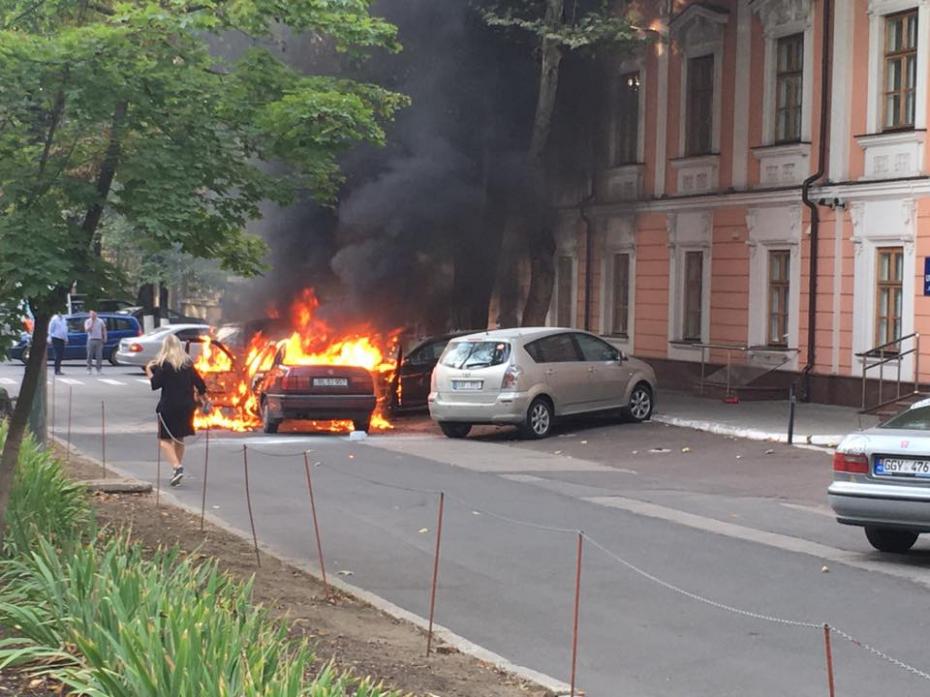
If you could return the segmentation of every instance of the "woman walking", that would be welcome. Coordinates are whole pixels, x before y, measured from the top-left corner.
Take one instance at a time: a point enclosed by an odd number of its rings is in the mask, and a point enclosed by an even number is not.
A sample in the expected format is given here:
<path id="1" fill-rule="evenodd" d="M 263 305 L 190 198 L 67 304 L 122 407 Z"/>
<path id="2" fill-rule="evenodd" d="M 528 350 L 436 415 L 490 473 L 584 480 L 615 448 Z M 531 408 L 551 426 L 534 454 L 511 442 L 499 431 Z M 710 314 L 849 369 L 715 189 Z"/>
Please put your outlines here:
<path id="1" fill-rule="evenodd" d="M 206 386 L 203 379 L 194 368 L 191 360 L 174 334 L 168 334 L 156 358 L 147 365 L 145 369 L 153 390 L 162 390 L 156 410 L 159 426 L 158 431 L 159 445 L 167 460 L 174 467 L 169 485 L 177 487 L 183 476 L 184 437 L 195 435 L 193 419 L 197 404 L 205 398 Z"/>

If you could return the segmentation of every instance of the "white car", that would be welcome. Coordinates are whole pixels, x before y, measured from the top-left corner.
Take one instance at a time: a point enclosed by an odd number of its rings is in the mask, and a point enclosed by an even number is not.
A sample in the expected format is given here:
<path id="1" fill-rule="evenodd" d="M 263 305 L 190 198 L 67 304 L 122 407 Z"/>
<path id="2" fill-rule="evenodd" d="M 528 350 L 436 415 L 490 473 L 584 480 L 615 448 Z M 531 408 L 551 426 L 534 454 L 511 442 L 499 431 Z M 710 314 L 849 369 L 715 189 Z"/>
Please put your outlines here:
<path id="1" fill-rule="evenodd" d="M 433 372 L 428 403 L 431 417 L 449 438 L 464 438 L 474 424 L 515 424 L 528 438 L 548 437 L 555 420 L 561 416 L 620 410 L 631 420 L 642 421 L 650 418 L 655 404 L 656 380 L 654 370 L 642 361 L 625 356 L 621 351 L 593 334 L 572 329 L 547 327 L 497 330 L 468 335 L 451 340 Z"/>
<path id="2" fill-rule="evenodd" d="M 161 347 L 166 336 L 174 333 L 182 343 L 194 341 L 209 334 L 211 330 L 210 324 L 176 324 L 160 327 L 144 335 L 121 340 L 114 355 L 117 364 L 143 367 L 156 356 Z"/>

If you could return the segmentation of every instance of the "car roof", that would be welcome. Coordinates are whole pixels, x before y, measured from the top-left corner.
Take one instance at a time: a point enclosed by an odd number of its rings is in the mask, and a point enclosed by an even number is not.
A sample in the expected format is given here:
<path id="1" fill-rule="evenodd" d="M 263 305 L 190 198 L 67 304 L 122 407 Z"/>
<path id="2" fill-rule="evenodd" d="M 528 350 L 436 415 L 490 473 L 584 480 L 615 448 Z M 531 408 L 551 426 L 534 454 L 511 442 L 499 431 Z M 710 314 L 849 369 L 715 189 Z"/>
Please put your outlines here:
<path id="1" fill-rule="evenodd" d="M 128 319 L 137 322 L 136 318 L 132 316 L 116 312 L 97 312 L 97 316 L 100 318 L 105 318 Z M 80 312 L 64 315 L 65 319 L 77 319 L 89 317 L 89 310 Z"/>
<path id="2" fill-rule="evenodd" d="M 521 339 L 529 341 L 546 336 L 568 332 L 578 332 L 582 330 L 560 327 L 521 327 L 517 328 L 499 329 L 465 335 L 462 339 L 469 340 L 480 340 L 484 341 L 507 340 Z"/>

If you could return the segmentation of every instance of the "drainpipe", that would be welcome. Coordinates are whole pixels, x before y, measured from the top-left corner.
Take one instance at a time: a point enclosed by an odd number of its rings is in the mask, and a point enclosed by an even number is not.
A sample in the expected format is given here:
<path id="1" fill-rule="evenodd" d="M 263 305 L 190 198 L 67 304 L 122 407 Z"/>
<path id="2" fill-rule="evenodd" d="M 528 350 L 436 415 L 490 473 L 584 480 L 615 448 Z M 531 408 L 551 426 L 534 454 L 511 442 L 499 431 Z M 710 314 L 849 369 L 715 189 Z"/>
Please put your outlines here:
<path id="1" fill-rule="evenodd" d="M 586 249 L 585 264 L 585 278 L 584 291 L 585 295 L 584 306 L 584 329 L 591 332 L 591 302 L 592 280 L 592 265 L 593 235 L 592 222 L 585 208 L 595 199 L 595 188 L 592 183 L 592 190 L 581 202 L 579 208 L 580 216 L 585 224 L 585 245 Z"/>
<path id="2" fill-rule="evenodd" d="M 830 77 L 832 61 L 832 30 L 831 9 L 832 0 L 822 0 L 823 27 L 821 91 L 821 106 L 820 110 L 818 170 L 802 182 L 802 202 L 809 208 L 811 217 L 810 248 L 807 362 L 803 370 L 805 402 L 811 400 L 811 374 L 814 368 L 816 349 L 817 280 L 819 253 L 818 247 L 820 222 L 818 204 L 810 199 L 810 188 L 824 176 L 829 133 L 830 91 Z"/>

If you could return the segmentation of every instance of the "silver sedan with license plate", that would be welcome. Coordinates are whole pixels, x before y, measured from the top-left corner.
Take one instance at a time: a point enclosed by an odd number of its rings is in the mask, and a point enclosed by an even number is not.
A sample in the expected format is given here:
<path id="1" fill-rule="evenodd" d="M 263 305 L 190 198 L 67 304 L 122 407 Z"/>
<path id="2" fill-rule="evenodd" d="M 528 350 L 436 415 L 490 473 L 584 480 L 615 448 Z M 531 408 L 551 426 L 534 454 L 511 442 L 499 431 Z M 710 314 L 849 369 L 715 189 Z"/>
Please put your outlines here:
<path id="1" fill-rule="evenodd" d="M 840 523 L 863 527 L 868 540 L 877 550 L 901 554 L 912 547 L 921 533 L 930 532 L 930 400 L 922 400 L 878 426 L 848 436 L 841 442 L 834 455 L 834 480 L 828 490 L 829 501 Z"/>

